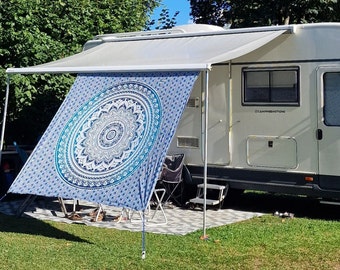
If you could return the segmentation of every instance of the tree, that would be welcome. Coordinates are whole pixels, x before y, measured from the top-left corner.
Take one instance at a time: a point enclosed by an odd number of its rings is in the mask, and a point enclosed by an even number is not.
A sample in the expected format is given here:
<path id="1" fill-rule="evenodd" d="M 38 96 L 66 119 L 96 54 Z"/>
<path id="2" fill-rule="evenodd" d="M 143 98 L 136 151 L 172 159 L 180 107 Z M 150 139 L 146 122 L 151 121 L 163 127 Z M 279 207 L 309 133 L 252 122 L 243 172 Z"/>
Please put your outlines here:
<path id="1" fill-rule="evenodd" d="M 9 67 L 27 67 L 55 60 L 80 52 L 85 42 L 98 34 L 134 31 L 140 31 L 146 27 L 151 13 L 160 4 L 160 0 L 102 0 L 98 1 L 84 0 L 0 0 L 0 70 L 1 88 L 4 93 L 5 86 L 5 69 Z M 8 115 L 9 127 L 8 131 L 16 131 L 7 133 L 9 143 L 14 139 L 22 143 L 34 143 L 39 133 L 45 130 L 47 125 L 72 84 L 74 77 L 70 75 L 42 75 L 20 76 L 11 76 L 11 97 Z M 36 125 L 37 121 L 42 125 Z M 31 127 L 37 127 L 36 131 Z"/>
<path id="2" fill-rule="evenodd" d="M 176 24 L 176 17 L 178 16 L 179 12 L 180 11 L 176 11 L 172 17 L 170 17 L 169 9 L 167 8 L 162 8 L 160 15 L 157 21 L 153 20 L 149 22 L 146 28 L 146 30 L 151 30 L 151 27 L 155 25 L 156 25 L 155 28 L 157 30 L 169 29 L 175 26 Z"/>
<path id="3" fill-rule="evenodd" d="M 194 23 L 201 24 L 209 24 L 214 25 L 223 26 L 227 24 L 229 19 L 228 16 L 230 12 L 231 7 L 229 1 L 219 0 L 190 0 L 191 12 L 190 14 L 193 18 Z"/>
<path id="4" fill-rule="evenodd" d="M 191 14 L 195 23 L 204 23 L 222 26 L 229 25 L 234 28 L 260 26 L 305 23 L 328 21 L 339 21 L 339 5 L 336 0 L 259 0 L 255 1 L 243 0 L 190 0 L 191 10 Z"/>

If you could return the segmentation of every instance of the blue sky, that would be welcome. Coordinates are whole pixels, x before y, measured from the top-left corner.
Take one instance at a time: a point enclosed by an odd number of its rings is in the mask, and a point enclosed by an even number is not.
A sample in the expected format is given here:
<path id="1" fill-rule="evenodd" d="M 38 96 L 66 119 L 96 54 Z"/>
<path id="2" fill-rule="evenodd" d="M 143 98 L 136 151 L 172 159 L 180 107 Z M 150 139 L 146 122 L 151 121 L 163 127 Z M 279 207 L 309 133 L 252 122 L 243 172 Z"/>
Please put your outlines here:
<path id="1" fill-rule="evenodd" d="M 151 17 L 156 20 L 157 20 L 162 9 L 163 8 L 168 8 L 170 17 L 172 17 L 176 11 L 177 11 L 181 12 L 177 15 L 176 20 L 177 24 L 175 25 L 181 25 L 191 23 L 190 16 L 190 4 L 189 0 L 162 0 L 161 5 L 160 7 L 156 9 L 153 16 Z"/>

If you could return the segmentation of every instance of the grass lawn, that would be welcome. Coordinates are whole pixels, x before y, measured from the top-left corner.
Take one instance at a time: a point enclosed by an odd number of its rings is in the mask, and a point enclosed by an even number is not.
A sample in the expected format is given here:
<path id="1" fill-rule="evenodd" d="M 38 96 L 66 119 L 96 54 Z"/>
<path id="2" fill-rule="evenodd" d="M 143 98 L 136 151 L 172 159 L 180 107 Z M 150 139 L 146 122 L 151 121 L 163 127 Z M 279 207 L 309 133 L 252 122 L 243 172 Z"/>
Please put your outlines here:
<path id="1" fill-rule="evenodd" d="M 165 235 L 146 233 L 146 260 L 141 260 L 141 233 L 99 228 L 76 224 L 68 224 L 24 218 L 18 218 L 0 214 L 0 269 L 172 269 L 300 269 L 340 269 L 340 221 L 303 218 L 283 219 L 271 215 L 267 215 L 239 223 L 206 230 L 209 235 L 209 240 L 200 240 L 201 231 L 182 236 Z"/>

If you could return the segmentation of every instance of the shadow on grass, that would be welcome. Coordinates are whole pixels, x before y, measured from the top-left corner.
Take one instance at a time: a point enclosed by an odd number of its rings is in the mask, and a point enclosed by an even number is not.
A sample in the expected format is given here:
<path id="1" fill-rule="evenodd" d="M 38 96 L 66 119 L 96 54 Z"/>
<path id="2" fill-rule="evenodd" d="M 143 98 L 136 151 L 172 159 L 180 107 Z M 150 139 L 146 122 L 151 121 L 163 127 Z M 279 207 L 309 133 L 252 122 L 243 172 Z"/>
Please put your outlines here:
<path id="1" fill-rule="evenodd" d="M 299 196 L 295 196 L 275 194 L 247 191 L 245 193 L 235 197 L 227 199 L 224 204 L 223 208 L 245 211 L 260 212 L 269 214 L 273 214 L 277 211 L 281 213 L 287 212 L 289 213 L 293 213 L 295 217 L 329 220 L 340 220 L 340 206 L 323 204 L 317 199 Z"/>
<path id="2" fill-rule="evenodd" d="M 63 239 L 68 241 L 79 242 L 83 242 L 90 243 L 89 241 L 85 240 L 61 230 L 58 229 L 52 226 L 47 223 L 40 220 L 29 218 L 11 216 L 3 214 L 0 214 L 0 232 L 9 232 L 34 235 L 39 235 L 47 237 L 59 239 Z"/>
<path id="3" fill-rule="evenodd" d="M 69 241 L 78 242 L 91 243 L 88 241 L 64 231 L 60 230 L 45 222 L 37 219 L 24 217 L 25 216 L 19 217 L 0 213 L 0 232 L 9 232 L 26 234 L 35 235 L 39 235 L 52 238 L 61 239 Z M 9 202 L 12 200 L 21 199 L 25 198 L 25 196 L 13 194 L 12 193 L 0 202 Z M 15 204 L 11 207 L 16 207 L 20 205 Z M 50 203 L 49 200 L 46 200 L 47 203 Z"/>

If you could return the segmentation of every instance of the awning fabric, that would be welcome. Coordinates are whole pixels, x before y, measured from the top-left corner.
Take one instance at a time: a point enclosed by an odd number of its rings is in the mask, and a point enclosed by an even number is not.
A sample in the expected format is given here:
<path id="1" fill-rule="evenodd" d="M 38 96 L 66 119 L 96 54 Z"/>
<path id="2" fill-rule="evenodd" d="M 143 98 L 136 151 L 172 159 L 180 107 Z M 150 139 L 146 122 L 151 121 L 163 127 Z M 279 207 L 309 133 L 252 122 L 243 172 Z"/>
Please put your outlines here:
<path id="1" fill-rule="evenodd" d="M 167 150 L 187 101 L 194 82 L 198 76 L 198 72 L 150 72 L 146 73 L 127 73 L 89 74 L 79 75 L 69 93 L 41 139 L 10 188 L 8 192 L 24 194 L 33 194 L 51 197 L 57 197 L 81 199 L 94 202 L 140 210 L 145 209 L 161 169 Z"/>
<path id="2" fill-rule="evenodd" d="M 109 41 L 105 41 L 100 45 L 72 56 L 52 62 L 27 68 L 11 68 L 7 69 L 7 73 L 18 73 L 22 74 L 39 73 L 84 73 L 103 72 L 160 71 L 193 70 L 203 70 L 209 68 L 211 64 L 223 62 L 242 56 L 264 45 L 288 30 L 286 29 L 272 27 L 270 31 L 238 32 L 218 31 L 214 33 L 202 35 L 178 35 L 166 37 L 145 39 L 129 39 L 113 38 Z"/>

